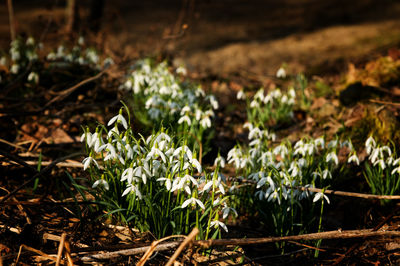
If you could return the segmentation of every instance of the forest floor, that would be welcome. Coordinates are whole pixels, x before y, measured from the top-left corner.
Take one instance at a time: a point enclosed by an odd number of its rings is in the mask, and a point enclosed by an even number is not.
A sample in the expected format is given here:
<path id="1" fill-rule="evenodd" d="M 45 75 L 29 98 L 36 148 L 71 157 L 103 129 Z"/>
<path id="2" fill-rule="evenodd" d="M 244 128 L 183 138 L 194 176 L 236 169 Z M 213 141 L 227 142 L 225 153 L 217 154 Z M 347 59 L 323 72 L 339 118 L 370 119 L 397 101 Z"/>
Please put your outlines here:
<path id="1" fill-rule="evenodd" d="M 380 60 L 389 56 L 396 63 L 400 58 L 400 4 L 396 1 L 346 1 L 290 0 L 265 2 L 258 0 L 251 5 L 246 1 L 160 1 L 116 1 L 112 4 L 107 1 L 101 31 L 95 34 L 85 30 L 86 6 L 81 9 L 82 26 L 80 32 L 89 44 L 95 46 L 103 55 L 112 57 L 116 64 L 100 76 L 88 69 L 70 69 L 61 73 L 50 73 L 47 83 L 37 92 L 21 98 L 13 92 L 20 86 L 19 81 L 1 89 L 0 104 L 0 249 L 1 261 L 7 265 L 17 261 L 22 264 L 47 263 L 55 260 L 47 254 L 56 254 L 64 232 L 67 237 L 75 263 L 84 263 L 81 258 L 91 254 L 137 248 L 149 246 L 155 239 L 150 233 L 142 234 L 126 227 L 96 223 L 95 214 L 89 213 L 86 205 L 74 206 L 67 187 L 71 182 L 65 171 L 73 178 L 84 177 L 81 162 L 84 156 L 79 138 L 82 132 L 81 125 L 104 123 L 118 110 L 123 94 L 117 90 L 128 68 L 138 59 L 150 56 L 159 61 L 166 59 L 174 66 L 185 65 L 191 79 L 202 85 L 205 91 L 214 93 L 222 105 L 217 114 L 216 127 L 218 134 L 212 142 L 224 155 L 243 135 L 241 124 L 246 120 L 241 111 L 245 107 L 236 100 L 236 93 L 243 88 L 249 89 L 284 87 L 291 82 L 275 79 L 276 71 L 284 64 L 289 74 L 304 73 L 309 79 L 309 92 L 315 96 L 309 114 L 298 110 L 295 123 L 280 132 L 291 140 L 304 136 L 348 134 L 363 144 L 363 140 L 374 129 L 384 141 L 393 140 L 398 147 L 400 138 L 398 133 L 400 85 L 400 76 L 391 77 L 388 83 L 385 69 L 393 67 L 382 64 Z M 212 255 L 207 256 L 193 248 L 181 258 L 186 263 L 222 265 L 237 264 L 261 265 L 276 264 L 398 264 L 400 260 L 400 243 L 398 238 L 377 237 L 372 238 L 336 239 L 323 241 L 319 258 L 309 256 L 314 247 L 294 241 L 284 254 L 280 254 L 273 244 L 244 245 L 237 248 L 233 245 L 211 251 Z M 395 204 L 382 206 L 380 201 L 333 196 L 341 199 L 327 208 L 326 231 L 333 230 L 373 229 L 373 231 L 397 230 L 400 225 L 400 208 Z M 62 43 L 69 44 L 80 34 L 64 35 L 64 7 L 45 0 L 40 6 L 30 1 L 15 1 L 16 30 L 23 36 L 33 36 L 44 44 L 44 55 Z M 228 238 L 266 237 L 261 227 L 249 221 L 232 224 Z M 0 50 L 8 52 L 10 40 L 7 7 L 0 5 Z M 361 174 L 339 183 L 335 190 L 369 192 Z M 144 253 L 97 260 L 100 265 L 125 265 L 136 263 Z M 147 263 L 157 265 L 167 262 L 176 249 L 155 252 Z M 360 82 L 362 86 L 349 94 L 343 94 L 353 82 Z M 380 93 L 362 94 L 367 85 L 380 88 Z M 87 83 L 68 92 L 66 91 L 83 81 Z M 84 214 L 79 220 L 76 216 L 76 207 Z M 42 160 L 42 169 L 37 169 L 38 160 Z M 61 158 L 63 163 L 56 165 L 55 161 Z M 205 163 L 213 162 L 205 157 Z M 67 198 L 72 202 L 60 201 Z"/>

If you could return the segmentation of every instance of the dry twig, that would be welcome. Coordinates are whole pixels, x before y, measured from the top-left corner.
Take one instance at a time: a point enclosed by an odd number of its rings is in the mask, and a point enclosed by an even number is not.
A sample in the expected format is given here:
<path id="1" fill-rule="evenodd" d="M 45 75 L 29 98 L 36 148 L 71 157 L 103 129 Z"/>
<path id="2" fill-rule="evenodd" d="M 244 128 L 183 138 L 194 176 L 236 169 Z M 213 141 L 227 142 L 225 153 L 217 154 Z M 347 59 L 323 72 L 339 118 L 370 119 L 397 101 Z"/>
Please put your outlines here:
<path id="1" fill-rule="evenodd" d="M 60 265 L 61 257 L 62 259 L 62 254 L 63 250 L 66 237 L 66 233 L 64 233 L 66 232 L 62 233 L 61 238 L 58 249 L 56 264 L 56 266 L 59 266 Z"/>
<path id="2" fill-rule="evenodd" d="M 193 241 L 192 245 L 201 247 L 202 248 L 210 248 L 211 246 L 244 245 L 254 245 L 287 241 L 301 241 L 308 240 L 331 239 L 367 238 L 370 237 L 400 237 L 400 231 L 373 231 L 370 229 L 366 229 L 362 230 L 332 231 L 299 235 L 280 237 L 253 238 L 241 239 L 225 239 L 201 240 Z M 98 259 L 110 259 L 118 257 L 122 255 L 129 256 L 144 253 L 152 247 L 144 247 L 121 250 L 113 252 L 95 254 L 81 258 L 82 261 L 92 261 Z M 158 245 L 156 246 L 153 251 L 157 251 L 168 250 L 176 247 L 182 243 L 182 240 Z"/>
<path id="3" fill-rule="evenodd" d="M 169 260 L 166 266 L 170 266 L 172 265 L 183 250 L 196 236 L 199 232 L 198 228 L 195 227 L 192 231 L 185 239 L 178 248 L 173 255 Z"/>

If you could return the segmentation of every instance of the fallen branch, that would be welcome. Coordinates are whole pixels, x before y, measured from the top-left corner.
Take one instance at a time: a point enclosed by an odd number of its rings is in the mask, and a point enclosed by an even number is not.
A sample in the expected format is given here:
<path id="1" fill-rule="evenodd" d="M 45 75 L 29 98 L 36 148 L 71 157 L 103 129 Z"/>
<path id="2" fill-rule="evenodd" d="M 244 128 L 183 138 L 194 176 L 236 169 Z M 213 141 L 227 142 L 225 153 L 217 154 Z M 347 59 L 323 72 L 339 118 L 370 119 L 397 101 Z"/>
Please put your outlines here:
<path id="1" fill-rule="evenodd" d="M 320 192 L 325 194 L 341 196 L 352 197 L 368 199 L 385 200 L 383 199 L 390 200 L 400 200 L 400 195 L 381 195 L 367 194 L 352 192 L 337 191 L 331 190 L 323 190 L 323 189 L 307 187 L 297 186 L 298 187 L 293 187 L 293 188 L 304 191 L 316 192 Z"/>
<path id="2" fill-rule="evenodd" d="M 194 228 L 192 231 L 185 239 L 180 245 L 173 255 L 169 260 L 166 266 L 170 266 L 173 265 L 173 264 L 185 247 L 190 244 L 199 232 L 199 230 L 198 228 Z"/>
<path id="3" fill-rule="evenodd" d="M 246 245 L 253 245 L 278 242 L 289 241 L 320 240 L 318 239 L 344 239 L 357 238 L 380 237 L 400 237 L 400 231 L 373 231 L 370 229 L 366 229 L 362 230 L 332 231 L 307 234 L 291 236 L 279 237 L 254 238 L 240 239 L 225 239 L 201 240 L 193 241 L 192 245 L 204 248 L 209 248 L 212 246 L 218 246 L 237 245 L 241 246 Z M 152 247 L 148 246 L 138 248 L 128 249 L 105 253 L 100 253 L 87 256 L 81 258 L 82 261 L 88 261 L 104 259 L 110 259 L 122 256 L 120 255 L 128 256 L 140 254 L 147 252 Z M 173 249 L 181 244 L 183 240 L 157 245 L 153 251 L 161 251 Z"/>
<path id="4" fill-rule="evenodd" d="M 48 107 L 48 106 L 57 101 L 62 100 L 69 95 L 74 91 L 80 87 L 101 77 L 105 72 L 105 70 L 104 70 L 92 77 L 88 78 L 69 88 L 60 92 L 58 96 L 57 96 L 51 100 L 46 104 L 45 104 L 44 108 Z"/>

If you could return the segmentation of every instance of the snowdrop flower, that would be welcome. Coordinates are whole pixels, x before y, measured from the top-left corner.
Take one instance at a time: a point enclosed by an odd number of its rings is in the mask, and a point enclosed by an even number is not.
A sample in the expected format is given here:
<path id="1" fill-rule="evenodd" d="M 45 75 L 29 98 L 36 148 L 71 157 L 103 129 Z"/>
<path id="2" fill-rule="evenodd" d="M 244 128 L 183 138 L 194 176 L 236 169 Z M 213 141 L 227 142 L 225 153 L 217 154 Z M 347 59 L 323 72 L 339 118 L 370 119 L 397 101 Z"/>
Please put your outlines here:
<path id="1" fill-rule="evenodd" d="M 325 147 L 325 142 L 323 137 L 318 137 L 320 138 L 315 139 L 314 143 L 315 145 L 315 147 L 321 146 L 322 149 L 326 148 Z"/>
<path id="2" fill-rule="evenodd" d="M 326 162 L 328 162 L 328 163 L 332 161 L 337 165 L 338 165 L 339 161 L 338 160 L 338 158 L 335 152 L 333 152 L 329 153 L 326 157 Z"/>
<path id="3" fill-rule="evenodd" d="M 322 175 L 323 179 L 332 178 L 332 174 L 331 173 L 328 169 L 325 169 L 322 173 Z"/>
<path id="4" fill-rule="evenodd" d="M 400 166 L 398 167 L 393 169 L 391 173 L 391 175 L 394 175 L 395 173 L 400 174 Z"/>
<path id="5" fill-rule="evenodd" d="M 10 72 L 13 74 L 17 74 L 18 73 L 20 68 L 18 64 L 13 64 L 11 67 Z"/>
<path id="6" fill-rule="evenodd" d="M 262 136 L 262 132 L 258 127 L 254 127 L 256 128 L 251 129 L 248 136 L 248 139 L 251 140 L 255 138 L 261 138 Z"/>
<path id="7" fill-rule="evenodd" d="M 201 118 L 200 125 L 204 128 L 210 128 L 211 126 L 211 121 L 209 117 L 207 116 L 205 116 L 202 120 Z"/>
<path id="8" fill-rule="evenodd" d="M 122 182 L 126 180 L 127 180 L 129 184 L 131 184 L 133 180 L 134 175 L 133 171 L 135 170 L 131 167 L 126 169 L 125 169 L 123 173 L 122 174 L 121 179 L 120 181 Z"/>
<path id="9" fill-rule="evenodd" d="M 168 191 L 171 191 L 172 186 L 171 179 L 167 178 L 163 178 L 165 177 L 161 178 L 158 178 L 157 181 L 161 181 L 159 182 L 165 181 L 165 186 Z"/>
<path id="10" fill-rule="evenodd" d="M 31 46 L 33 46 L 35 43 L 34 39 L 32 38 L 34 37 L 29 37 L 26 41 L 26 45 Z"/>
<path id="11" fill-rule="evenodd" d="M 238 91 L 236 99 L 237 98 L 239 100 L 245 100 L 246 98 L 246 96 L 243 90 L 239 90 L 241 91 Z"/>
<path id="12" fill-rule="evenodd" d="M 193 197 L 189 198 L 188 200 L 184 201 L 181 207 L 182 209 L 186 208 L 190 203 L 193 207 L 194 206 L 197 204 L 197 205 L 204 210 L 205 208 L 204 204 L 199 200 Z"/>
<path id="13" fill-rule="evenodd" d="M 180 75 L 186 76 L 187 75 L 187 71 L 186 68 L 185 68 L 181 66 L 177 68 L 176 71 L 177 74 L 182 74 Z"/>
<path id="14" fill-rule="evenodd" d="M 222 156 L 218 155 L 219 156 L 215 159 L 214 164 L 216 166 L 220 166 L 222 168 L 226 167 L 225 166 L 226 161 L 225 160 Z"/>
<path id="15" fill-rule="evenodd" d="M 377 164 L 379 164 L 380 167 L 383 171 L 386 167 L 386 165 L 383 159 L 382 159 L 375 161 L 374 166 Z"/>
<path id="16" fill-rule="evenodd" d="M 336 148 L 337 147 L 339 142 L 337 141 L 339 140 L 333 140 L 328 143 L 328 148 Z"/>
<path id="17" fill-rule="evenodd" d="M 183 124 L 181 123 L 186 122 L 188 125 L 189 126 L 191 125 L 191 121 L 189 117 L 186 115 L 182 116 L 178 121 L 178 124 Z"/>
<path id="18" fill-rule="evenodd" d="M 35 84 L 38 84 L 39 82 L 39 76 L 38 74 L 34 72 L 30 72 L 30 74 L 28 76 L 27 80 Z"/>
<path id="19" fill-rule="evenodd" d="M 269 190 L 271 190 L 270 188 L 266 191 L 268 192 L 264 195 L 267 197 L 268 195 L 268 197 L 267 201 L 270 202 L 270 201 L 275 202 L 277 200 L 279 205 L 281 204 L 281 200 L 279 196 L 278 190 L 277 189 L 273 190 L 273 192 Z M 268 193 L 269 191 L 273 193 Z"/>
<path id="20" fill-rule="evenodd" d="M 210 228 L 213 227 L 216 229 L 219 227 L 223 228 L 225 232 L 228 232 L 228 228 L 227 227 L 224 223 L 217 220 L 215 220 L 210 223 Z"/>
<path id="21" fill-rule="evenodd" d="M 263 190 L 259 190 L 257 191 L 256 191 L 255 195 L 260 201 L 265 198 L 265 192 Z"/>
<path id="22" fill-rule="evenodd" d="M 98 169 L 99 167 L 99 166 L 97 162 L 93 157 L 90 156 L 86 158 L 82 161 L 82 163 L 84 166 L 84 170 L 85 170 L 89 167 L 91 162 L 93 162 L 97 167 Z"/>
<path id="23" fill-rule="evenodd" d="M 101 150 L 105 149 L 107 152 L 107 154 L 105 158 L 104 157 L 104 161 L 111 160 L 109 159 L 114 159 L 118 158 L 116 151 L 114 147 L 111 143 L 106 143 L 108 144 L 105 144 L 98 149 Z"/>
<path id="24" fill-rule="evenodd" d="M 294 88 L 290 88 L 289 92 L 288 90 L 288 96 L 289 94 L 290 98 L 294 99 L 296 96 L 296 94 Z"/>
<path id="25" fill-rule="evenodd" d="M 326 200 L 328 204 L 330 204 L 330 200 L 329 199 L 324 193 L 320 192 L 318 192 L 314 197 L 313 202 L 317 202 L 319 200 Z"/>
<path id="26" fill-rule="evenodd" d="M 223 180 L 226 181 L 224 176 L 220 174 L 218 174 L 218 177 L 216 181 L 213 178 L 213 182 L 212 184 L 216 186 L 214 187 L 218 187 L 219 190 L 216 192 L 220 192 L 221 194 L 225 194 L 225 190 L 222 182 Z M 203 191 L 205 191 L 204 188 Z M 212 181 L 208 182 L 209 183 Z"/>
<path id="27" fill-rule="evenodd" d="M 96 188 L 99 185 L 103 185 L 106 190 L 109 190 L 109 185 L 106 180 L 102 179 L 98 179 L 100 180 L 95 181 L 92 187 L 92 188 Z"/>
<path id="28" fill-rule="evenodd" d="M 121 109 L 119 114 L 110 119 L 107 125 L 108 126 L 110 126 L 115 123 L 119 123 L 121 122 L 124 128 L 127 129 L 128 127 L 127 121 L 125 119 L 122 115 L 122 109 Z"/>
<path id="29" fill-rule="evenodd" d="M 282 104 L 283 103 L 287 103 L 288 102 L 288 98 L 287 95 L 283 95 L 281 99 Z"/>
<path id="30" fill-rule="evenodd" d="M 0 59 L 0 66 L 6 66 L 7 62 L 7 60 L 3 55 Z"/>
<path id="31" fill-rule="evenodd" d="M 376 143 L 373 137 L 371 135 L 366 141 L 365 145 L 367 149 L 367 152 L 369 155 L 374 147 L 375 149 Z"/>
<path id="32" fill-rule="evenodd" d="M 81 35 L 78 39 L 78 44 L 81 46 L 83 46 L 85 43 L 84 37 L 82 36 Z"/>
<path id="33" fill-rule="evenodd" d="M 252 108 L 256 108 L 255 109 L 260 107 L 260 105 L 258 101 L 254 100 L 250 103 L 250 107 Z"/>
<path id="34" fill-rule="evenodd" d="M 279 68 L 276 74 L 276 77 L 282 79 L 286 78 L 286 72 L 284 68 L 282 67 L 280 68 Z"/>
<path id="35" fill-rule="evenodd" d="M 153 147 L 152 147 L 151 151 L 148 153 L 146 158 L 149 159 L 147 158 L 157 159 L 158 156 L 160 156 L 163 162 L 166 163 L 166 158 L 162 151 L 157 148 Z"/>
<path id="36" fill-rule="evenodd" d="M 124 191 L 122 195 L 122 197 L 123 197 L 131 193 L 135 193 L 136 197 L 139 197 L 137 198 L 142 199 L 142 195 L 140 191 L 137 186 L 138 185 L 128 184 L 127 188 Z"/>
<path id="37" fill-rule="evenodd" d="M 354 152 L 353 155 L 349 157 L 347 162 L 349 163 L 353 162 L 357 164 L 358 165 L 360 164 L 359 160 L 356 154 Z"/>

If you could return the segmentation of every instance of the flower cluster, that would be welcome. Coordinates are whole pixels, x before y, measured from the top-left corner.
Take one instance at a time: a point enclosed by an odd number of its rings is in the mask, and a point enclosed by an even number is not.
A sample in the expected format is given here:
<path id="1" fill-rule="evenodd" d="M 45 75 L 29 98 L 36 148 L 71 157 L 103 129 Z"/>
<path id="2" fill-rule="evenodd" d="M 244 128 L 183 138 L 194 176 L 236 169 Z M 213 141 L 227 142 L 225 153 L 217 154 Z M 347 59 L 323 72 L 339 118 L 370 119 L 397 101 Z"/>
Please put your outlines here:
<path id="1" fill-rule="evenodd" d="M 266 223 L 271 222 L 270 226 L 275 229 L 276 235 L 282 235 L 299 232 L 309 226 L 312 215 L 306 218 L 300 210 L 319 202 L 330 202 L 329 198 L 321 192 L 315 194 L 303 189 L 308 187 L 325 188 L 331 185 L 333 176 L 342 170 L 338 155 L 339 150 L 347 146 L 348 162 L 354 162 L 359 164 L 358 158 L 350 141 L 340 141 L 335 139 L 327 143 L 324 137 L 302 139 L 294 143 L 285 140 L 278 144 L 274 144 L 276 140 L 275 134 L 247 122 L 244 126 L 249 130 L 248 138 L 249 142 L 248 148 L 237 145 L 228 152 L 228 163 L 233 164 L 240 181 L 250 186 L 244 186 L 235 193 L 241 197 L 249 197 L 253 194 L 253 206 L 263 217 Z M 236 208 L 240 210 L 246 208 L 239 202 Z M 299 229 L 294 228 L 294 224 L 301 225 Z M 243 203 L 250 200 L 242 200 Z"/>
<path id="2" fill-rule="evenodd" d="M 122 87 L 124 89 L 133 92 L 134 105 L 136 110 L 136 118 L 141 121 L 143 125 L 150 125 L 158 127 L 166 127 L 170 128 L 172 132 L 181 132 L 188 131 L 200 141 L 202 141 L 203 131 L 211 127 L 214 111 L 220 106 L 214 95 L 206 95 L 204 91 L 198 86 L 184 80 L 184 76 L 187 70 L 182 67 L 176 69 L 177 76 L 170 72 L 166 62 L 153 66 L 150 59 L 140 61 L 136 64 L 135 69 L 128 78 Z"/>
<path id="3" fill-rule="evenodd" d="M 247 109 L 248 115 L 248 119 L 252 124 L 259 125 L 265 125 L 269 126 L 276 125 L 290 121 L 293 117 L 293 107 L 295 103 L 296 95 L 295 91 L 292 87 L 287 93 L 282 93 L 280 89 L 275 89 L 271 91 L 265 95 L 263 89 L 258 90 L 251 100 L 246 101 L 248 104 Z M 237 95 L 237 99 L 247 99 L 243 91 L 239 91 Z"/>
<path id="4" fill-rule="evenodd" d="M 372 136 L 366 140 L 365 144 L 365 148 L 368 155 L 368 162 L 366 162 L 364 175 L 370 187 L 373 194 L 388 195 L 392 195 L 398 193 L 400 189 L 400 158 L 396 158 L 396 154 L 390 147 L 386 145 L 382 145 L 378 144 Z"/>
<path id="5" fill-rule="evenodd" d="M 83 37 L 80 37 L 76 45 L 70 50 L 63 45 L 58 46 L 57 50 L 51 52 L 46 56 L 47 60 L 51 61 L 54 65 L 61 66 L 65 66 L 65 64 L 75 64 L 84 65 L 90 66 L 98 70 L 105 68 L 112 64 L 113 64 L 113 60 L 108 57 L 102 63 L 97 51 L 93 48 L 89 47 L 85 49 L 85 42 Z"/>
<path id="6" fill-rule="evenodd" d="M 20 37 L 11 42 L 9 53 L 8 55 L 3 55 L 0 59 L 0 66 L 3 66 L 7 68 L 11 74 L 17 75 L 21 74 L 26 75 L 26 81 L 32 85 L 38 85 L 39 81 L 40 73 L 46 65 L 40 60 L 38 51 L 44 47 L 42 43 L 37 44 L 33 38 L 29 37 L 25 42 Z M 110 58 L 106 58 L 102 63 L 98 54 L 94 48 L 88 48 L 84 49 L 84 41 L 82 36 L 78 41 L 78 45 L 75 45 L 71 51 L 62 45 L 58 47 L 56 52 L 50 52 L 45 58 L 52 63 L 48 66 L 67 67 L 76 64 L 88 66 L 94 69 L 99 70 L 113 64 L 113 60 Z M 1 72 L 0 75 L 0 83 L 5 82 L 7 77 Z M 8 77 L 12 79 L 14 77 Z"/>
<path id="7" fill-rule="evenodd" d="M 225 179 L 218 171 L 221 166 L 217 166 L 215 172 L 211 174 L 205 172 L 197 159 L 196 152 L 187 146 L 187 140 L 177 141 L 162 128 L 157 132 L 146 138 L 135 138 L 128 122 L 124 117 L 121 109 L 119 114 L 115 116 L 108 122 L 109 130 L 102 126 L 97 127 L 93 134 L 87 129 L 80 139 L 86 143 L 88 156 L 83 160 L 84 169 L 88 170 L 93 180 L 93 186 L 98 188 L 98 196 L 112 204 L 111 213 L 118 209 L 123 221 L 127 221 L 143 231 L 148 230 L 160 237 L 170 233 L 188 233 L 192 227 L 197 226 L 201 231 L 201 238 L 208 238 L 212 228 L 216 228 L 215 232 L 220 234 L 220 228 L 227 229 L 224 223 L 219 220 L 219 213 L 223 212 L 223 219 L 227 219 L 228 212 L 237 213 L 226 205 L 229 197 L 225 194 Z"/>

